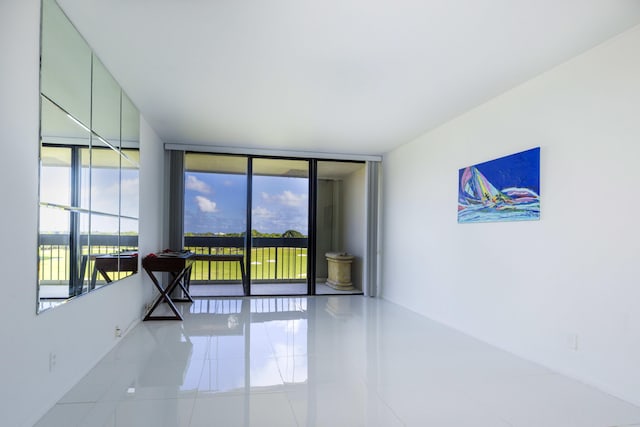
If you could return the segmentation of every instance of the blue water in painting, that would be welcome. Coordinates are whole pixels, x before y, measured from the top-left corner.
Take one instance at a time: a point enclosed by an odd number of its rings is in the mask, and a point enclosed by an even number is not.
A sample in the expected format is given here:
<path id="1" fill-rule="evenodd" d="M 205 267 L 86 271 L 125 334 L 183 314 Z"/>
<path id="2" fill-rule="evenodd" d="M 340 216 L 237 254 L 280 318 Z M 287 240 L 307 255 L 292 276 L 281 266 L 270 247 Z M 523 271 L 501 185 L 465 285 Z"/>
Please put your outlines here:
<path id="1" fill-rule="evenodd" d="M 539 202 L 523 205 L 519 205 L 517 208 L 505 210 L 497 210 L 493 207 L 483 206 L 470 206 L 458 212 L 458 223 L 465 223 L 491 222 L 502 221 L 527 221 L 540 219 L 540 206 Z"/>

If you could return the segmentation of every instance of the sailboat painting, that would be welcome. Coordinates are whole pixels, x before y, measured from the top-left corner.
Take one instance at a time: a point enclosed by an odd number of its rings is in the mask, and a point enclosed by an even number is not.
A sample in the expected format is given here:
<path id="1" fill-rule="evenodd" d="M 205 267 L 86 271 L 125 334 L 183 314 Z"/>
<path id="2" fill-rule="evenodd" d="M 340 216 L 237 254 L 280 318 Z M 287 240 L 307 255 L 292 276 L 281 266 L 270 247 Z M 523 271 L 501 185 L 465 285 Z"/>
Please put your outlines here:
<path id="1" fill-rule="evenodd" d="M 464 168 L 459 170 L 458 223 L 465 223 L 538 220 L 540 216 L 540 147 Z"/>

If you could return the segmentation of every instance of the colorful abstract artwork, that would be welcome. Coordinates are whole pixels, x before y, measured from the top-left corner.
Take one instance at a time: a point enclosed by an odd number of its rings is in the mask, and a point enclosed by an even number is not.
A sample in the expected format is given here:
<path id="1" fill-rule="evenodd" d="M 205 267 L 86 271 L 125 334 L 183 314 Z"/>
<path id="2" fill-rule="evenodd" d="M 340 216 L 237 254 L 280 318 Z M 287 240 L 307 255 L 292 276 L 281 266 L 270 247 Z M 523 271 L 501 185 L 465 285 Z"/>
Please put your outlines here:
<path id="1" fill-rule="evenodd" d="M 461 169 L 459 171 L 458 222 L 463 223 L 539 220 L 540 215 L 540 147 Z"/>

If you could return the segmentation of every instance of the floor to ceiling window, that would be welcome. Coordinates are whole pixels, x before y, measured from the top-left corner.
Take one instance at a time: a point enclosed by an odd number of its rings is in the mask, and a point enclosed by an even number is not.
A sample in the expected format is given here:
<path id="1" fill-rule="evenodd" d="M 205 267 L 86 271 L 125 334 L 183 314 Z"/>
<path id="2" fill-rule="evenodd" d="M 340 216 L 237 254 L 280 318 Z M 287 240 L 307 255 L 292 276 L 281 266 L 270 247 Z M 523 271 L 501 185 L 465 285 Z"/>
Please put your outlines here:
<path id="1" fill-rule="evenodd" d="M 316 267 L 315 294 L 324 294 L 362 293 L 363 289 L 363 261 L 365 254 L 365 173 L 366 165 L 362 162 L 328 161 L 317 161 L 316 222 L 316 248 L 315 257 Z"/>
<path id="2" fill-rule="evenodd" d="M 363 289 L 367 221 L 365 203 L 366 163 L 361 161 L 338 161 L 186 152 L 179 155 L 184 169 L 172 179 L 181 179 L 182 222 L 181 243 L 197 255 L 191 278 L 191 289 L 194 296 L 290 295 L 362 293 Z"/>
<path id="3" fill-rule="evenodd" d="M 186 153 L 184 160 L 184 206 L 183 213 L 184 247 L 197 254 L 198 258 L 192 270 L 192 283 L 202 285 L 194 288 L 194 292 L 198 293 L 222 295 L 244 295 L 242 268 L 246 262 L 245 254 L 247 221 L 247 191 L 248 179 L 247 175 L 248 159 L 243 156 L 233 156 L 192 153 Z M 223 256 L 242 255 L 238 262 L 230 261 Z"/>
<path id="4" fill-rule="evenodd" d="M 309 232 L 309 160 L 300 160 L 256 158 L 252 160 L 251 227 L 251 295 L 309 294 L 308 274 Z"/>

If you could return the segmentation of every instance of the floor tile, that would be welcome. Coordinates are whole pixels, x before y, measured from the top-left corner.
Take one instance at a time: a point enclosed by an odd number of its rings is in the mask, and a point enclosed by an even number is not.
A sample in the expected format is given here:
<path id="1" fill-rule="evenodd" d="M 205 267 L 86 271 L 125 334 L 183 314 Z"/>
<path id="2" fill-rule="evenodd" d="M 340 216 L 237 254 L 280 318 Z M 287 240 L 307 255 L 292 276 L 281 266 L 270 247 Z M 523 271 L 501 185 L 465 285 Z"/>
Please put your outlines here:
<path id="1" fill-rule="evenodd" d="M 96 405 L 83 421 L 83 427 L 128 427 L 139 426 L 168 427 L 189 427 L 194 405 L 194 399 L 155 399 L 153 400 L 136 400 L 112 402 L 103 402 Z"/>
<path id="2" fill-rule="evenodd" d="M 208 360 L 205 363 L 198 387 L 198 395 L 201 396 L 208 394 L 231 393 L 244 393 L 249 379 L 246 373 L 246 363 L 244 358 L 236 357 L 238 358 L 231 358 Z"/>
<path id="3" fill-rule="evenodd" d="M 367 389 L 362 383 L 356 382 L 352 383 L 341 383 L 310 385 L 306 387 L 299 387 L 298 391 L 292 389 L 286 393 L 291 403 L 299 425 L 304 426 L 377 426 L 384 427 L 400 426 L 405 425 L 375 392 Z"/>
<path id="4" fill-rule="evenodd" d="M 596 427 L 631 424 L 640 421 L 640 408 L 571 379 L 555 374 L 519 377 L 478 385 L 470 385 L 468 392 L 473 394 L 472 399 L 496 411 L 512 424 L 519 427 L 538 426 L 561 427 Z"/>
<path id="5" fill-rule="evenodd" d="M 224 395 L 203 397 L 196 399 L 190 426 L 195 427 L 209 427 L 215 425 L 228 427 L 239 426 L 276 426 L 280 427 L 297 426 L 290 404 L 284 393 L 265 393 L 259 394 Z"/>
<path id="6" fill-rule="evenodd" d="M 381 398 L 404 424 L 408 426 L 487 427 L 508 427 L 512 425 L 500 415 L 499 411 L 493 411 L 489 408 L 476 402 L 467 396 L 458 387 L 434 387 L 413 383 L 409 384 L 405 383 L 397 385 L 387 385 L 376 388 Z"/>
<path id="7" fill-rule="evenodd" d="M 491 346 L 383 300 L 358 296 L 332 296 L 199 299 L 179 306 L 185 320 L 140 322 L 39 421 L 38 427 L 190 426 L 288 426 L 357 426 L 590 427 L 640 427 L 640 408 Z"/>
<path id="8" fill-rule="evenodd" d="M 58 403 L 33 426 L 36 427 L 59 427 L 63 426 L 74 427 L 81 427 L 83 420 L 95 404 L 93 403 Z"/>

